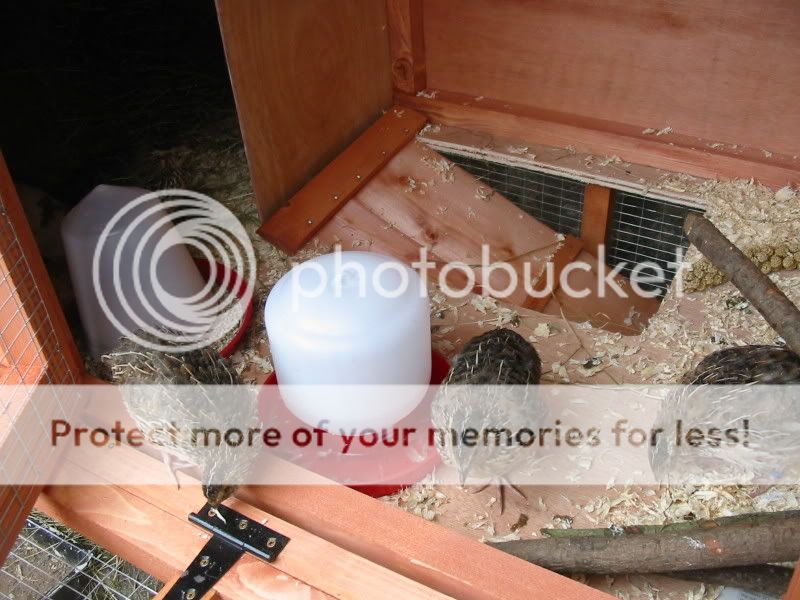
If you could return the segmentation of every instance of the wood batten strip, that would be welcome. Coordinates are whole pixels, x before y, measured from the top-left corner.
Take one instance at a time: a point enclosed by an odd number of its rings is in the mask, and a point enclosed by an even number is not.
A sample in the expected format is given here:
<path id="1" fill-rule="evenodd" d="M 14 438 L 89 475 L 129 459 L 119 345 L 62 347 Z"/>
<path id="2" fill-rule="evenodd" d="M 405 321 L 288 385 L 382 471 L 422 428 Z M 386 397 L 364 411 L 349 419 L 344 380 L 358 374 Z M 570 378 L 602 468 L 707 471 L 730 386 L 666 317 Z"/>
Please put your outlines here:
<path id="1" fill-rule="evenodd" d="M 415 94 L 425 89 L 426 85 L 426 79 L 422 0 L 387 0 L 387 19 L 388 23 L 393 85 L 399 91 Z"/>
<path id="2" fill-rule="evenodd" d="M 583 210 L 581 224 L 581 240 L 585 249 L 597 258 L 599 246 L 606 244 L 613 207 L 613 190 L 607 187 L 592 184 L 588 184 L 585 189 Z"/>
<path id="3" fill-rule="evenodd" d="M 259 234 L 285 252 L 295 255 L 336 213 L 350 199 L 399 151 L 411 141 L 426 122 L 425 116 L 411 109 L 396 107 L 386 113 L 299 191 L 285 207 L 279 209 L 259 230 Z"/>
<path id="4" fill-rule="evenodd" d="M 707 145 L 709 141 L 675 133 L 665 136 L 646 135 L 640 128 L 631 125 L 537 108 L 490 98 L 477 97 L 438 89 L 434 98 L 395 92 L 395 103 L 424 113 L 433 122 L 504 137 L 508 137 L 531 143 L 555 146 L 600 155 L 617 156 L 626 161 L 707 178 L 753 178 L 767 185 L 778 188 L 790 183 L 800 183 L 800 171 L 795 160 L 791 156 L 775 153 L 766 156 L 760 149 L 716 149 Z"/>

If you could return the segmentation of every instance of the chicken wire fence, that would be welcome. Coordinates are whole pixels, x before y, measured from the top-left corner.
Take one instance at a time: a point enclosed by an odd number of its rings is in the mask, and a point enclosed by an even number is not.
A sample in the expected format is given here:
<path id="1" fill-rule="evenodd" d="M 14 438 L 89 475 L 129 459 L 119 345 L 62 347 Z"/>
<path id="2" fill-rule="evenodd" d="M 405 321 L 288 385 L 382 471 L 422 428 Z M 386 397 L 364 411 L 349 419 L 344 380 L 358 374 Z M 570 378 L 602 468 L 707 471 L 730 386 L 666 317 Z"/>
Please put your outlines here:
<path id="1" fill-rule="evenodd" d="M 48 285 L 27 221 L 0 157 L 0 353 L 0 386 L 0 476 L 4 482 L 39 480 L 55 459 L 55 449 L 41 442 L 48 432 L 42 414 L 56 414 L 65 419 L 72 416 L 73 408 L 63 405 L 55 393 L 47 399 L 55 405 L 41 406 L 30 398 L 30 384 L 74 384 L 79 376 L 61 345 L 62 339 L 55 325 L 57 308 L 44 290 Z M 42 598 L 58 600 L 85 599 L 143 599 L 153 597 L 159 582 L 43 515 L 29 512 L 41 489 L 33 485 L 0 485 L 0 600 L 32 600 Z"/>
<path id="2" fill-rule="evenodd" d="M 642 283 L 641 288 L 655 290 L 662 296 L 667 292 L 676 272 L 675 259 L 678 248 L 685 252 L 689 245 L 683 229 L 683 222 L 689 212 L 704 212 L 700 209 L 615 189 L 613 208 L 607 245 L 607 262 L 611 268 L 621 263 L 627 264 L 620 272 L 628 277 L 636 264 L 649 261 L 656 263 L 663 269 L 666 277 L 663 283 L 654 284 Z M 519 207 L 559 233 L 580 237 L 585 186 L 582 182 L 562 176 L 547 174 L 531 169 L 458 154 L 444 152 L 447 158 L 506 197 Z"/>
<path id="3" fill-rule="evenodd" d="M 34 512 L 27 520 L 7 560 L 0 570 L 0 600 L 31 600 L 43 598 L 50 600 L 147 600 L 153 597 L 161 586 L 159 581 L 44 516 Z"/>

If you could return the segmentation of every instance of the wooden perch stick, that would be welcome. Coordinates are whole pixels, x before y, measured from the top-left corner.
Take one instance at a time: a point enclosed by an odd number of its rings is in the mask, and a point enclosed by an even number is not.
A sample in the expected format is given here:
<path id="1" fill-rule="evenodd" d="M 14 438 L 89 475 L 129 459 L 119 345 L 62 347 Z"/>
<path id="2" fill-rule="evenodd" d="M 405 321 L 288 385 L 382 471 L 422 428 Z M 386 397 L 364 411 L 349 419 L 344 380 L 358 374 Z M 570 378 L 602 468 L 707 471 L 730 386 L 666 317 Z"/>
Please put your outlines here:
<path id="1" fill-rule="evenodd" d="M 800 311 L 771 280 L 708 220 L 700 214 L 691 213 L 685 218 L 684 229 L 690 242 L 722 272 L 729 278 L 742 294 L 762 315 L 770 325 L 785 341 L 787 346 L 800 355 Z"/>
<path id="2" fill-rule="evenodd" d="M 617 528 L 563 529 L 544 528 L 539 531 L 549 537 L 616 537 L 622 535 L 633 535 L 671 533 L 692 530 L 708 530 L 730 525 L 754 525 L 772 522 L 776 519 L 776 514 L 783 517 L 794 516 L 800 517 L 800 510 L 798 511 L 787 511 L 772 513 L 753 513 L 713 519 L 682 521 L 657 525 L 636 525 Z"/>
<path id="3" fill-rule="evenodd" d="M 712 521 L 696 521 L 693 528 L 663 528 L 659 532 L 611 534 L 610 530 L 600 529 L 587 534 L 536 540 L 522 540 L 490 544 L 495 547 L 537 565 L 563 573 L 609 574 L 626 573 L 662 573 L 794 561 L 800 554 L 800 511 L 745 515 Z"/>

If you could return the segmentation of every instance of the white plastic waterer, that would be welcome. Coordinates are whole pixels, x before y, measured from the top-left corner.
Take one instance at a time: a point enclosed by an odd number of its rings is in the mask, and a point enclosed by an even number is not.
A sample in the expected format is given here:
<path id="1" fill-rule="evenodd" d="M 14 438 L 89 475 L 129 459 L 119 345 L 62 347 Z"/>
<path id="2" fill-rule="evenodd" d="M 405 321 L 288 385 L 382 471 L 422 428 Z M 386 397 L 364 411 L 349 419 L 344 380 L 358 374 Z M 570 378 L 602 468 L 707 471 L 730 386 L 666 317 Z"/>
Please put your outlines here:
<path id="1" fill-rule="evenodd" d="M 174 306 L 165 302 L 165 298 L 178 300 L 199 295 L 203 292 L 205 283 L 184 244 L 174 244 L 157 256 L 153 253 L 157 241 L 167 235 L 176 235 L 169 225 L 155 226 L 168 215 L 160 209 L 156 198 L 137 205 L 115 224 L 104 239 L 102 234 L 107 225 L 126 207 L 149 192 L 141 188 L 99 185 L 78 203 L 64 219 L 61 230 L 71 278 L 83 326 L 86 332 L 91 355 L 98 356 L 112 349 L 124 333 L 109 317 L 109 311 L 119 323 L 132 332 L 139 328 L 131 314 L 137 316 L 151 326 L 161 325 L 160 315 L 176 316 Z M 92 271 L 94 255 L 102 241 L 103 249 L 99 256 L 99 284 L 102 289 L 96 289 Z M 151 207 L 155 212 L 137 224 L 136 219 Z M 116 250 L 120 251 L 119 269 L 115 269 L 112 258 Z M 99 303 L 100 292 L 106 300 L 107 310 Z M 149 233 L 153 234 L 151 243 L 143 243 Z M 135 261 L 136 251 L 140 251 L 139 262 Z M 120 240 L 130 232 L 124 243 Z M 164 290 L 156 288 L 157 282 Z M 152 310 L 144 307 L 146 302 Z"/>
<path id="2" fill-rule="evenodd" d="M 281 396 L 294 415 L 314 428 L 323 420 L 330 422 L 325 428 L 330 431 L 389 427 L 412 412 L 422 399 L 431 375 L 431 345 L 429 303 L 420 275 L 395 258 L 370 252 L 341 252 L 318 257 L 299 265 L 281 278 L 270 293 L 265 306 L 265 324 Z M 353 388 L 358 385 L 380 386 L 397 384 L 409 386 L 379 397 L 372 393 L 361 394 Z M 307 387 L 319 384 L 349 386 L 345 388 L 326 387 L 324 394 Z"/>

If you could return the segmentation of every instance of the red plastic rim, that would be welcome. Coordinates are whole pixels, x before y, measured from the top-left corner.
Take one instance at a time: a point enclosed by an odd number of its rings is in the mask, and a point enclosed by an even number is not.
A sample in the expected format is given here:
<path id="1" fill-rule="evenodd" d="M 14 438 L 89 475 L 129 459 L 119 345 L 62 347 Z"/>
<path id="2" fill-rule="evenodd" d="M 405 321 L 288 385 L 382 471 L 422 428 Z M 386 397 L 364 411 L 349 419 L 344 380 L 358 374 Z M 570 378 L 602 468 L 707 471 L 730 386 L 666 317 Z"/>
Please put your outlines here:
<path id="1" fill-rule="evenodd" d="M 419 481 L 434 470 L 440 462 L 438 454 L 434 452 L 427 461 L 415 462 L 395 454 L 382 454 L 351 456 L 343 466 L 345 475 L 348 464 L 362 466 L 372 464 L 376 466 L 376 471 L 385 474 L 386 480 L 382 482 L 378 476 L 372 484 L 355 484 L 347 486 L 372 497 L 386 496 L 404 489 L 407 485 L 392 483 L 398 479 L 409 481 Z M 281 401 L 274 405 L 268 405 L 262 395 L 259 408 L 262 420 L 266 422 L 282 422 L 290 427 L 303 425 Z M 448 360 L 438 352 L 432 351 L 432 362 L 431 385 L 441 384 L 447 377 L 450 366 Z M 423 424 L 426 428 L 430 422 L 430 396 L 414 411 L 399 423 L 404 424 Z M 264 383 L 264 387 L 277 385 L 277 375 L 273 372 Z M 302 466 L 314 471 L 314 460 Z"/>
<path id="2" fill-rule="evenodd" d="M 226 275 L 229 275 L 226 287 L 227 290 L 235 292 L 237 298 L 242 299 L 246 297 L 250 291 L 247 282 L 234 270 L 228 268 L 215 260 L 215 283 L 221 284 L 225 281 Z M 250 324 L 253 312 L 253 303 L 250 301 L 245 304 L 239 328 L 229 342 L 219 352 L 220 356 L 227 358 L 231 356 L 240 343 Z M 211 276 L 211 262 L 203 258 L 193 258 L 201 276 L 207 282 Z"/>

